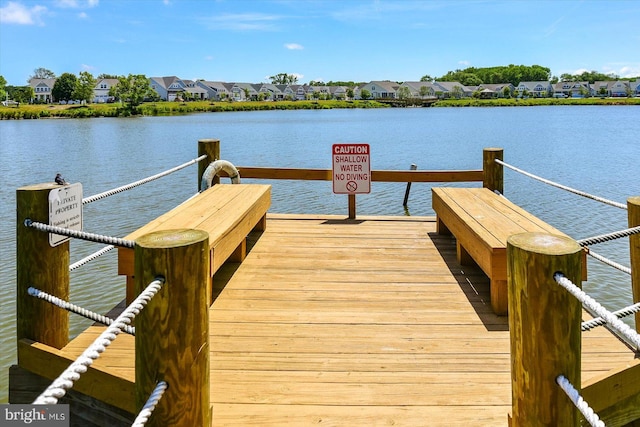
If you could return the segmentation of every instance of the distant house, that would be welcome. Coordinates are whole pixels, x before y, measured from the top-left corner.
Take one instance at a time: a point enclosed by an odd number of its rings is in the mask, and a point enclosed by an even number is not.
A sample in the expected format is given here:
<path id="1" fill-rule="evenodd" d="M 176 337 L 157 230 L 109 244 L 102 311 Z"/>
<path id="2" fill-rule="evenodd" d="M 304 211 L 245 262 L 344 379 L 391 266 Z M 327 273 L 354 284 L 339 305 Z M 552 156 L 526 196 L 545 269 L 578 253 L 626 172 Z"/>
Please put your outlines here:
<path id="1" fill-rule="evenodd" d="M 57 79 L 53 78 L 51 79 L 47 79 L 33 78 L 29 80 L 29 86 L 33 88 L 35 97 L 34 102 L 40 102 L 49 103 L 54 101 L 52 94 L 52 90 Z"/>
<path id="2" fill-rule="evenodd" d="M 262 85 L 261 84 L 241 83 L 234 83 L 231 89 L 231 96 L 234 101 L 242 101 L 257 100 L 258 98 L 259 91 Z"/>
<path id="3" fill-rule="evenodd" d="M 546 97 L 550 96 L 553 92 L 553 87 L 549 81 L 536 81 L 532 82 L 520 82 L 516 89 L 519 98 L 525 95 L 536 98 L 542 97 Z"/>
<path id="4" fill-rule="evenodd" d="M 360 92 L 365 90 L 369 92 L 372 99 L 395 99 L 397 95 L 397 90 L 399 89 L 400 85 L 397 83 L 389 81 L 372 81 L 360 88 Z"/>
<path id="5" fill-rule="evenodd" d="M 617 81 L 613 82 L 609 87 L 610 91 L 610 96 L 615 97 L 625 97 L 632 93 L 630 86 L 629 81 Z"/>
<path id="6" fill-rule="evenodd" d="M 629 83 L 631 92 L 633 96 L 640 96 L 640 79 L 636 79 L 635 81 L 630 81 Z"/>
<path id="7" fill-rule="evenodd" d="M 590 85 L 588 81 L 583 82 L 559 82 L 553 85 L 553 97 L 567 97 L 578 98 L 593 94 L 593 90 Z"/>
<path id="8" fill-rule="evenodd" d="M 219 101 L 231 98 L 231 89 L 233 84 L 217 81 L 209 81 L 199 80 L 195 83 L 203 89 L 207 91 L 208 95 L 208 99 Z"/>
<path id="9" fill-rule="evenodd" d="M 167 77 L 151 77 L 150 82 L 151 88 L 156 91 L 161 99 L 167 101 L 174 101 L 185 91 L 187 86 L 182 80 L 175 76 L 171 76 Z"/>
<path id="10" fill-rule="evenodd" d="M 407 87 L 410 94 L 410 98 L 428 98 L 436 96 L 436 87 L 433 83 L 429 82 L 417 81 L 406 81 L 401 84 L 398 91 L 403 90 L 400 88 Z"/>
<path id="11" fill-rule="evenodd" d="M 266 84 L 261 84 L 258 93 L 258 99 L 263 98 L 261 99 L 272 101 L 278 101 L 284 99 L 284 95 L 283 91 L 286 87 L 286 85 Z"/>
<path id="12" fill-rule="evenodd" d="M 94 88 L 94 94 L 92 102 L 97 103 L 106 103 L 114 98 L 109 96 L 109 92 L 111 88 L 116 86 L 120 81 L 117 79 L 98 79 Z"/>
<path id="13" fill-rule="evenodd" d="M 452 98 L 469 97 L 472 95 L 472 91 L 467 87 L 458 82 L 452 82 L 436 81 L 433 83 L 436 89 L 436 95 L 440 98 Z"/>
<path id="14" fill-rule="evenodd" d="M 611 96 L 610 85 L 615 82 L 609 81 L 597 81 L 590 85 L 591 89 L 591 94 L 594 96 L 608 97 Z"/>
<path id="15" fill-rule="evenodd" d="M 501 98 L 505 97 L 505 87 L 508 91 L 511 96 L 515 91 L 515 87 L 510 83 L 487 84 L 483 84 L 479 85 L 477 89 L 481 91 L 481 98 Z"/>

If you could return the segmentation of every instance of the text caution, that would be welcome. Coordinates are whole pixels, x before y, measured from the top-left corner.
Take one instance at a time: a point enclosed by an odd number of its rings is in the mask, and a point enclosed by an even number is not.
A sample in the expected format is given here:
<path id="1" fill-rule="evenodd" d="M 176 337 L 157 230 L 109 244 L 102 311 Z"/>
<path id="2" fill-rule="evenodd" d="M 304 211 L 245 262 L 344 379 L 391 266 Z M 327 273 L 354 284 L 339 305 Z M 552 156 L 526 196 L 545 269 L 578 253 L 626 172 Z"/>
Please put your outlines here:
<path id="1" fill-rule="evenodd" d="M 370 163 L 370 149 L 369 144 L 335 144 L 332 146 L 333 168 L 333 192 L 336 194 L 366 194 L 370 193 L 371 172 Z"/>

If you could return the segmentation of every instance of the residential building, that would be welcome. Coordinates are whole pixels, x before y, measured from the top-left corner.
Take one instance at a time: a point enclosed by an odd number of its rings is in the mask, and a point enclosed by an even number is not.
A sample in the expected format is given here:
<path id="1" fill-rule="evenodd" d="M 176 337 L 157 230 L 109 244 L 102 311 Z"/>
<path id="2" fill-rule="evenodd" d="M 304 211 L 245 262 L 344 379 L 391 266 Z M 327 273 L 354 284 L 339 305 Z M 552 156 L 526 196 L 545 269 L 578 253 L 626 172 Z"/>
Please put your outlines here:
<path id="1" fill-rule="evenodd" d="M 97 103 L 105 103 L 111 101 L 113 101 L 113 97 L 109 96 L 109 91 L 119 83 L 119 79 L 98 79 L 94 88 L 94 94 L 92 102 Z"/>
<path id="2" fill-rule="evenodd" d="M 34 92 L 34 101 L 36 102 L 49 103 L 54 101 L 52 94 L 52 90 L 57 79 L 54 78 L 50 79 L 33 78 L 29 80 L 29 86 L 33 88 Z"/>
<path id="3" fill-rule="evenodd" d="M 396 99 L 397 91 L 400 86 L 398 83 L 389 81 L 372 81 L 369 83 L 364 85 L 360 90 L 360 92 L 365 90 L 369 92 L 371 99 Z"/>
<path id="4" fill-rule="evenodd" d="M 156 91 L 161 99 L 167 101 L 175 101 L 185 91 L 187 86 L 182 80 L 175 76 L 171 76 L 167 77 L 151 77 L 150 82 L 151 88 Z"/>
<path id="5" fill-rule="evenodd" d="M 546 97 L 550 96 L 553 92 L 553 87 L 549 81 L 534 81 L 532 82 L 520 82 L 516 89 L 519 98 L 520 97 L 527 96 L 536 98 L 541 97 Z"/>
<path id="6" fill-rule="evenodd" d="M 398 91 L 403 90 L 400 88 L 407 87 L 410 94 L 410 98 L 428 98 L 436 96 L 436 87 L 433 83 L 429 82 L 417 81 L 406 81 L 401 84 Z"/>
<path id="7" fill-rule="evenodd" d="M 566 97 L 579 98 L 591 95 L 593 91 L 588 81 L 582 82 L 578 82 L 567 81 L 563 82 L 559 82 L 553 85 L 553 97 Z"/>
<path id="8" fill-rule="evenodd" d="M 219 101 L 231 98 L 231 89 L 233 84 L 217 81 L 209 81 L 199 80 L 195 83 L 202 88 L 207 91 L 208 95 L 208 99 Z"/>
<path id="9" fill-rule="evenodd" d="M 513 95 L 515 91 L 515 87 L 510 83 L 485 84 L 479 85 L 477 89 L 481 91 L 481 98 L 505 98 L 505 87 L 509 91 L 509 97 Z"/>
<path id="10" fill-rule="evenodd" d="M 467 87 L 458 82 L 453 82 L 435 81 L 433 83 L 435 87 L 436 96 L 440 98 L 456 98 L 469 97 L 472 95 L 472 91 Z"/>

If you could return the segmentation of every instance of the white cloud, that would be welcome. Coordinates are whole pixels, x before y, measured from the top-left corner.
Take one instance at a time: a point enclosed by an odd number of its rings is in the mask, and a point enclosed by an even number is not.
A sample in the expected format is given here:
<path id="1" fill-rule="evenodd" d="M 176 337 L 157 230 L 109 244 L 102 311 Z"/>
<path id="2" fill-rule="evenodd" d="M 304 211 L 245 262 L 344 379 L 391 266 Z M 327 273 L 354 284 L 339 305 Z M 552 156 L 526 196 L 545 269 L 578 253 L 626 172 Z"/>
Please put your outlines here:
<path id="1" fill-rule="evenodd" d="M 55 4 L 61 8 L 70 8 L 89 7 L 89 8 L 97 6 L 99 4 L 99 0 L 57 0 Z"/>
<path id="2" fill-rule="evenodd" d="M 277 29 L 274 23 L 280 19 L 280 16 L 258 13 L 247 13 L 243 14 L 222 14 L 224 15 L 210 17 L 205 19 L 210 29 L 215 30 L 255 31 L 274 31 Z"/>
<path id="3" fill-rule="evenodd" d="M 84 12 L 82 12 L 78 14 L 78 17 L 81 19 L 87 19 L 88 17 L 88 15 Z"/>
<path id="4" fill-rule="evenodd" d="M 81 64 L 81 71 L 86 71 L 91 72 L 95 70 L 96 68 L 96 67 L 89 65 L 85 64 Z"/>
<path id="5" fill-rule="evenodd" d="M 459 66 L 460 65 L 463 65 L 468 67 L 470 65 L 470 61 L 466 60 L 460 60 L 462 61 L 458 61 Z"/>
<path id="6" fill-rule="evenodd" d="M 206 55 L 204 58 L 205 60 L 210 61 L 214 59 L 214 56 L 210 55 Z"/>
<path id="7" fill-rule="evenodd" d="M 28 8 L 19 3 L 13 2 L 8 2 L 6 6 L 0 8 L 0 23 L 4 23 L 26 25 L 44 25 L 41 18 L 43 14 L 47 12 L 47 7 L 37 5 L 33 7 Z"/>
<path id="8" fill-rule="evenodd" d="M 296 43 L 288 43 L 284 45 L 286 49 L 291 50 L 302 50 L 305 48 L 301 45 Z"/>

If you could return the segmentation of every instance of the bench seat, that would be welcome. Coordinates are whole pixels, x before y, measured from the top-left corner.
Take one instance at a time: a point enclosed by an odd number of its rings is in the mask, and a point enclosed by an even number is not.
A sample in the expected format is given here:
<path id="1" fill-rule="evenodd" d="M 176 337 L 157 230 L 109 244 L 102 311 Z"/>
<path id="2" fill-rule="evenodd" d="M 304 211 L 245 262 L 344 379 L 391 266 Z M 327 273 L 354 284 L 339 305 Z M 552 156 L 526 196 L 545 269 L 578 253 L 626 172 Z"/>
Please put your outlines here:
<path id="1" fill-rule="evenodd" d="M 203 230 L 209 233 L 210 257 L 210 276 L 212 277 L 221 265 L 229 259 L 238 262 L 243 261 L 246 254 L 246 237 L 253 230 L 264 230 L 266 226 L 266 214 L 271 204 L 271 186 L 254 184 L 218 184 L 200 193 L 128 235 L 124 239 L 132 240 L 155 231 L 186 228 Z M 127 301 L 131 302 L 134 297 L 134 249 L 118 248 L 118 274 L 127 276 Z M 211 283 L 208 284 L 208 293 L 211 302 Z"/>
<path id="2" fill-rule="evenodd" d="M 477 264 L 490 279 L 491 304 L 494 312 L 499 315 L 506 315 L 508 310 L 506 246 L 508 237 L 514 234 L 529 232 L 538 232 L 566 236 L 565 234 L 514 204 L 504 197 L 484 188 L 432 188 L 432 206 L 437 216 L 437 230 L 439 234 L 452 234 L 456 238 L 457 258 L 461 265 Z M 586 259 L 583 259 L 583 278 L 586 278 Z"/>

